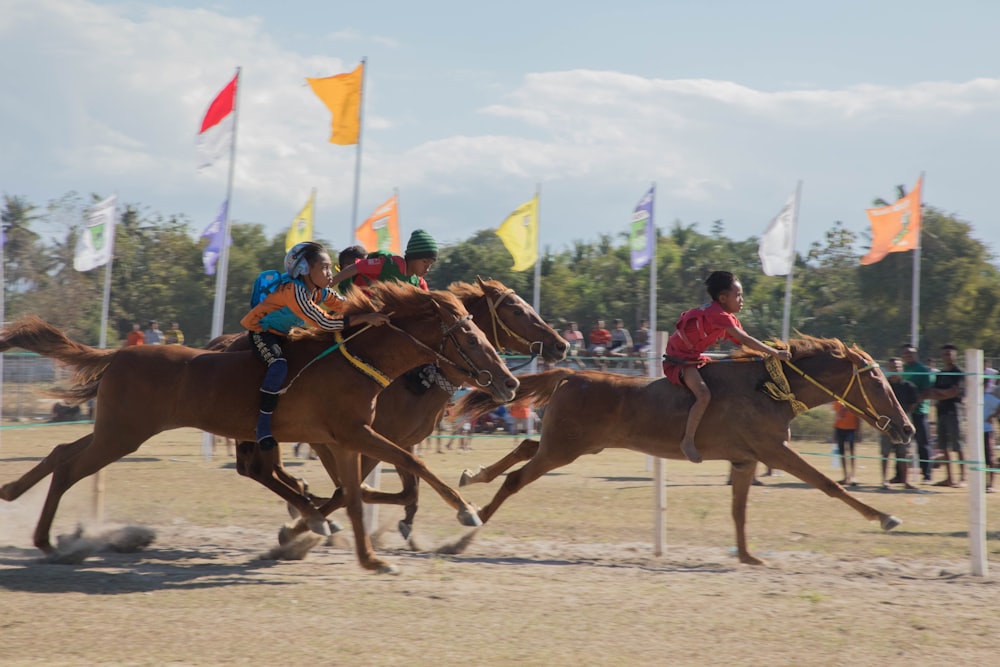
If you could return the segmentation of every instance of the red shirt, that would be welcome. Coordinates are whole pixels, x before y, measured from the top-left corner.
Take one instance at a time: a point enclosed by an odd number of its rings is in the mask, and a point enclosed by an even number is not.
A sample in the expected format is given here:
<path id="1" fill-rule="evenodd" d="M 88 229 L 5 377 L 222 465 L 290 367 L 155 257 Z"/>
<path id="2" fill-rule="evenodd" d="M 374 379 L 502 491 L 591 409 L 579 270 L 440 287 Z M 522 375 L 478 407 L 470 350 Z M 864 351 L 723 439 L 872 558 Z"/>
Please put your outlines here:
<path id="1" fill-rule="evenodd" d="M 131 331 L 127 334 L 126 341 L 127 346 L 139 345 L 143 345 L 145 341 L 145 334 L 141 331 Z"/>
<path id="2" fill-rule="evenodd" d="M 611 335 L 609 330 L 601 328 L 595 328 L 590 331 L 589 340 L 592 346 L 606 346 L 610 344 L 611 340 Z"/>
<path id="3" fill-rule="evenodd" d="M 724 338 L 738 344 L 740 342 L 728 334 L 727 330 L 732 327 L 742 330 L 739 320 L 732 314 L 725 311 L 716 300 L 707 304 L 684 312 L 677 322 L 675 331 L 668 339 L 666 347 L 666 355 L 669 359 L 665 360 L 663 366 L 665 376 L 673 383 L 678 385 L 682 384 L 681 372 L 685 366 L 681 364 L 671 363 L 671 359 L 695 362 L 697 367 L 703 366 L 708 360 L 703 353 L 710 347 Z"/>

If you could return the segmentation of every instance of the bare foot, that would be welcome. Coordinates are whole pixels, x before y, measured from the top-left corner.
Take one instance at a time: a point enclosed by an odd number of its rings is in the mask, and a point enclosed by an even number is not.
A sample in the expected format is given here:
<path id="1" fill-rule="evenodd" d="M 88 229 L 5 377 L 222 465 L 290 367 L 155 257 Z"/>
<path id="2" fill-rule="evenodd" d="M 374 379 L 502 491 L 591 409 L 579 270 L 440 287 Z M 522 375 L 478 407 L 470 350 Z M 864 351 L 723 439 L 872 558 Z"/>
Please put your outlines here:
<path id="1" fill-rule="evenodd" d="M 703 460 L 697 449 L 693 438 L 689 438 L 685 437 L 681 443 L 681 451 L 690 462 L 699 463 Z"/>

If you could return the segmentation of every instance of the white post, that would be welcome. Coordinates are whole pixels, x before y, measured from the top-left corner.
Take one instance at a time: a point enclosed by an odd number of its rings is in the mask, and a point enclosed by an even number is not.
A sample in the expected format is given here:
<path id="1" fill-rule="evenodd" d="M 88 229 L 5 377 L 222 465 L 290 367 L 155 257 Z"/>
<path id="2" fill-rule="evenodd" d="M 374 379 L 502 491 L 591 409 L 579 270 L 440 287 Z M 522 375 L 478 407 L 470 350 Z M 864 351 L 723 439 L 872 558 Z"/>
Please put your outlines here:
<path id="1" fill-rule="evenodd" d="M 986 554 L 986 514 L 983 469 L 985 459 L 984 452 L 984 439 L 983 350 L 966 350 L 965 362 L 966 378 L 965 376 L 966 458 L 970 462 L 968 471 L 969 527 L 969 543 L 971 571 L 974 576 L 986 577 L 988 570 L 988 562 Z"/>
<path id="2" fill-rule="evenodd" d="M 665 523 L 666 501 L 664 459 L 656 456 L 653 460 L 654 499 L 654 555 L 659 556 L 663 554 L 665 546 Z M 654 350 L 664 350 L 667 336 L 665 332 L 658 332 L 651 342 Z M 658 377 L 662 375 L 662 368 L 660 364 L 656 364 L 654 359 L 654 363 L 650 364 L 650 377 Z"/>

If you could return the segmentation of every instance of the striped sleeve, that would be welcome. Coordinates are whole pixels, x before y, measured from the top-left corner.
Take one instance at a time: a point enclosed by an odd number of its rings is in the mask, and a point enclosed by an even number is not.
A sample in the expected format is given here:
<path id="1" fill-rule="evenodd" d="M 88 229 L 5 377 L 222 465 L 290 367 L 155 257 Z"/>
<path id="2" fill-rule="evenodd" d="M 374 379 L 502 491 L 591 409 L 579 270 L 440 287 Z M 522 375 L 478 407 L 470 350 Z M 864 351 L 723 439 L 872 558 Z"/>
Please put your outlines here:
<path id="1" fill-rule="evenodd" d="M 293 283 L 295 305 L 298 311 L 298 315 L 309 323 L 321 329 L 329 331 L 336 331 L 343 330 L 345 324 L 341 318 L 336 318 L 313 301 L 308 290 L 300 285 Z"/>

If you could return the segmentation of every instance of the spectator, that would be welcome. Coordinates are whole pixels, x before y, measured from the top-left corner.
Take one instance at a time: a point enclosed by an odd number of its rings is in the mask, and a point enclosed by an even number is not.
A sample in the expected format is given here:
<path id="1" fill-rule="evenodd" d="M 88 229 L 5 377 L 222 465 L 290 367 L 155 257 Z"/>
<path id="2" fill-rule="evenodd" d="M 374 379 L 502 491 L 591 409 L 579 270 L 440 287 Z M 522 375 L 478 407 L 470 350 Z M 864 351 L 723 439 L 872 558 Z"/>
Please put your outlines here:
<path id="1" fill-rule="evenodd" d="M 946 479 L 939 482 L 934 486 L 960 487 L 965 485 L 965 470 L 959 422 L 958 405 L 962 402 L 964 375 L 964 371 L 956 365 L 957 347 L 951 344 L 946 344 L 941 348 L 942 372 L 938 373 L 927 396 L 937 401 L 937 435 L 938 447 L 943 453 L 946 470 Z M 955 480 L 952 470 L 951 452 L 957 453 L 957 463 L 959 470 L 959 481 Z"/>
<path id="2" fill-rule="evenodd" d="M 883 432 L 880 438 L 881 470 L 882 488 L 889 489 L 891 484 L 903 484 L 905 489 L 912 489 L 917 488 L 907 481 L 907 453 L 908 445 L 892 443 L 891 438 Z M 896 398 L 906 413 L 910 415 L 919 401 L 916 386 L 903 377 L 903 361 L 898 357 L 893 357 L 888 360 L 886 368 L 888 380 Z M 887 479 L 887 470 L 890 455 L 894 455 L 896 462 L 896 475 L 891 479 Z"/>
<path id="3" fill-rule="evenodd" d="M 530 433 L 531 407 L 527 401 L 520 401 L 513 404 L 510 409 L 510 414 L 513 419 L 513 428 L 511 432 L 514 434 L 521 433 Z"/>
<path id="4" fill-rule="evenodd" d="M 611 334 L 605 327 L 605 320 L 597 320 L 595 326 L 591 331 L 588 337 L 589 344 L 587 350 L 589 356 L 594 357 L 602 357 L 606 355 L 611 341 Z M 603 368 L 605 364 L 598 362 L 594 362 L 597 366 Z"/>
<path id="5" fill-rule="evenodd" d="M 932 375 L 930 369 L 919 361 L 916 347 L 909 345 L 904 345 L 901 349 L 901 354 L 903 361 L 903 379 L 911 382 L 917 389 L 920 399 L 909 416 L 915 428 L 915 438 L 917 449 L 917 456 L 922 475 L 923 483 L 928 484 L 932 482 L 932 458 L 930 449 L 927 420 L 927 403 L 923 394 L 929 390 L 933 382 Z"/>
<path id="6" fill-rule="evenodd" d="M 144 333 L 145 337 L 145 344 L 152 345 L 157 345 L 162 343 L 163 336 L 163 332 L 159 329 L 157 321 L 151 320 L 147 329 Z"/>
<path id="7" fill-rule="evenodd" d="M 145 335 L 141 329 L 139 323 L 132 323 L 132 330 L 127 334 L 124 346 L 143 345 L 145 341 Z"/>
<path id="8" fill-rule="evenodd" d="M 581 353 L 584 349 L 584 334 L 579 330 L 577 322 L 571 320 L 568 324 L 568 328 L 563 331 L 562 336 L 569 344 L 569 348 L 567 356 L 579 367 L 583 369 L 584 365 L 578 358 Z"/>
<path id="9" fill-rule="evenodd" d="M 650 332 L 649 329 L 648 320 L 642 320 L 640 325 L 633 337 L 633 352 L 640 357 L 645 356 L 649 349 L 650 344 L 649 337 Z"/>
<path id="10" fill-rule="evenodd" d="M 633 342 L 629 331 L 624 326 L 623 319 L 617 318 L 613 321 L 613 329 L 610 333 L 609 352 L 615 356 L 626 356 L 631 353 L 633 346 Z"/>
<path id="11" fill-rule="evenodd" d="M 184 335 L 176 321 L 172 321 L 169 329 L 163 334 L 163 343 L 169 345 L 184 345 Z"/>
<path id="12" fill-rule="evenodd" d="M 838 400 L 834 406 L 836 415 L 834 425 L 836 442 L 844 473 L 844 478 L 838 482 L 842 485 L 857 486 L 855 478 L 855 445 L 857 432 L 860 422 L 857 414 Z"/>
<path id="13" fill-rule="evenodd" d="M 1000 417 L 1000 385 L 995 384 L 989 374 L 993 370 L 992 376 L 998 374 L 995 370 L 986 368 L 987 376 L 984 380 L 984 387 L 991 386 L 991 391 L 984 393 L 984 441 L 985 467 L 989 469 L 986 487 L 986 493 L 994 493 L 994 474 L 991 470 L 995 468 L 994 457 L 994 433 L 993 420 Z"/>

